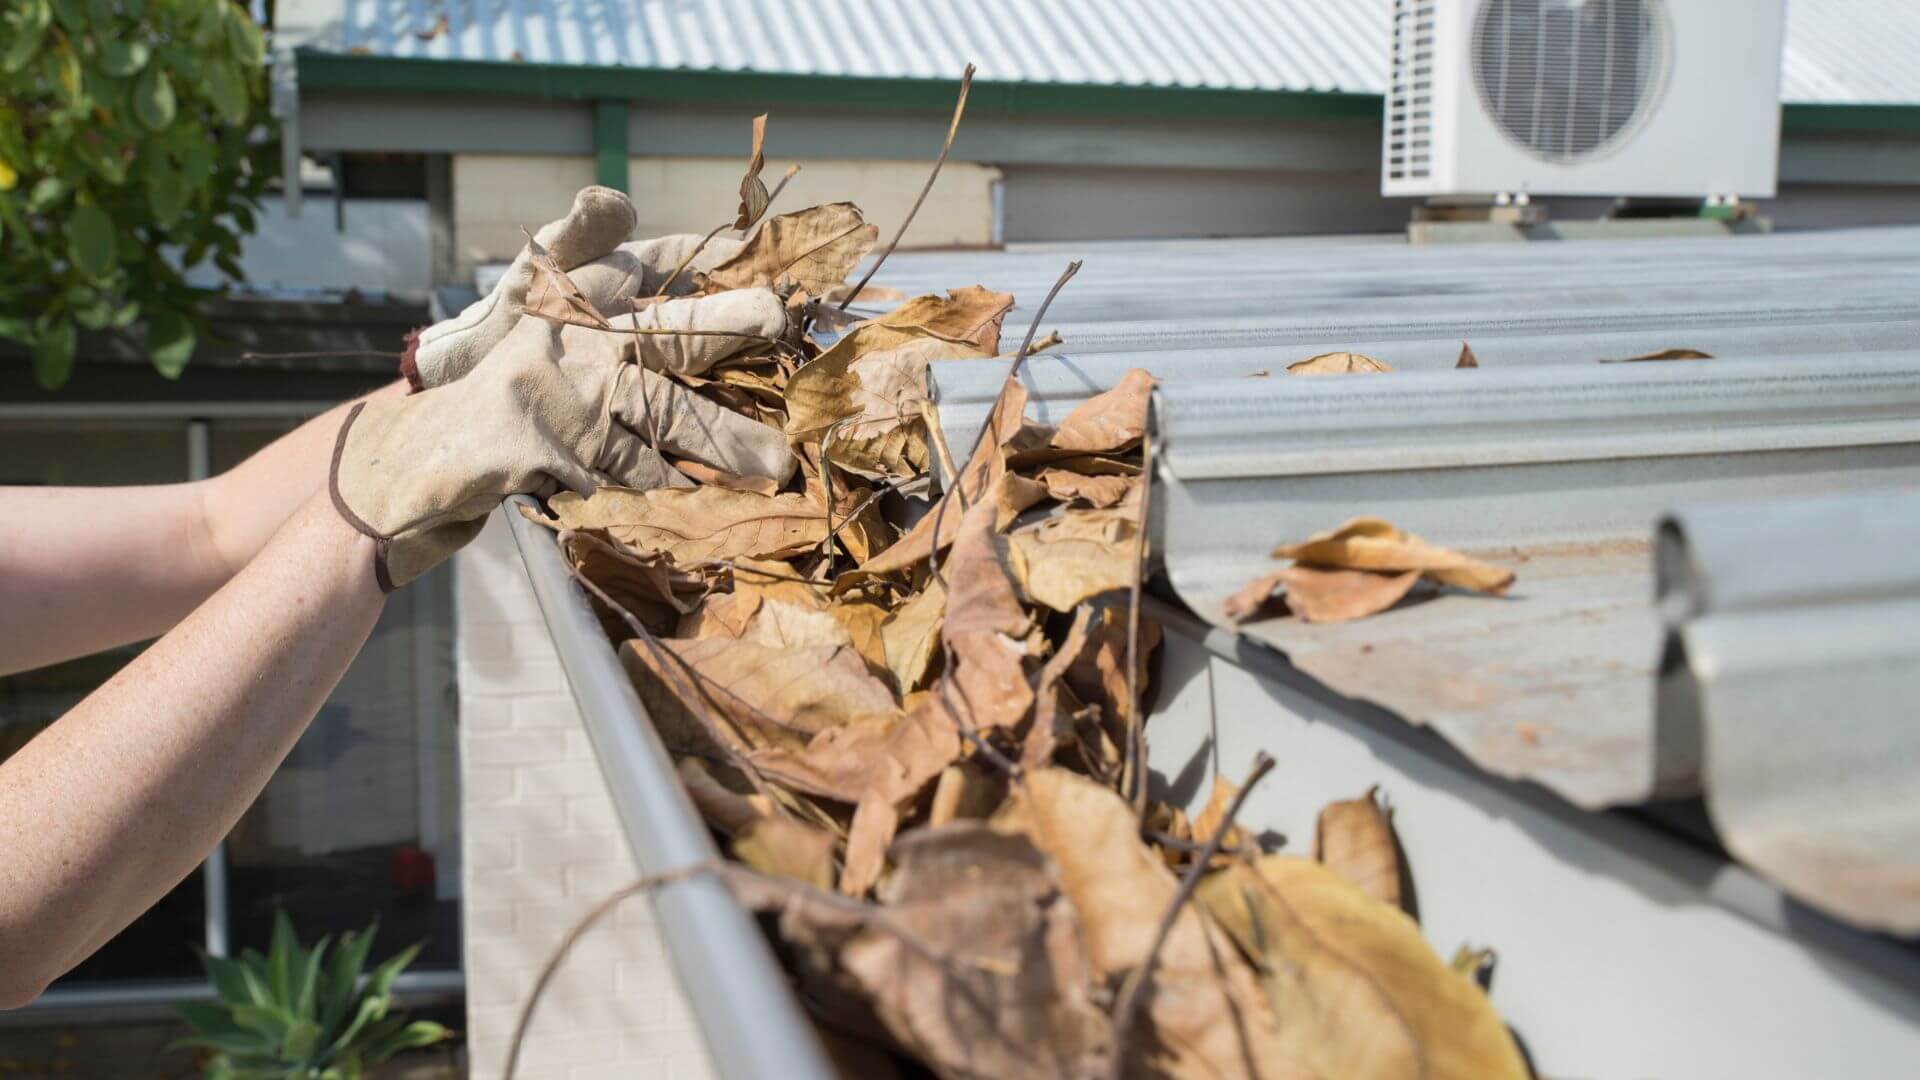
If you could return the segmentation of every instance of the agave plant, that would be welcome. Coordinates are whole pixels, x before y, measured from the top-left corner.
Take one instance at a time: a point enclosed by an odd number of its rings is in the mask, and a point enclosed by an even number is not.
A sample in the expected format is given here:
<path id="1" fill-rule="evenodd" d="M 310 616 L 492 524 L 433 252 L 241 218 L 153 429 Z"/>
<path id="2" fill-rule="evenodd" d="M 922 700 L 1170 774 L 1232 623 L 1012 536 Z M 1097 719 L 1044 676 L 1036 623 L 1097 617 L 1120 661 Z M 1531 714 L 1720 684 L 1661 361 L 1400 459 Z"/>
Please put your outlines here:
<path id="1" fill-rule="evenodd" d="M 330 954 L 331 938 L 324 938 L 311 950 L 301 948 L 287 913 L 278 911 L 268 954 L 246 949 L 238 959 L 201 954 L 218 999 L 211 1003 L 189 1003 L 177 1006 L 193 1032 L 170 1045 L 214 1051 L 204 1075 L 212 1080 L 357 1080 L 367 1067 L 379 1064 L 402 1050 L 427 1046 L 448 1037 L 444 1026 L 390 1011 L 393 980 L 416 956 L 420 945 L 407 948 L 363 976 L 363 970 L 379 924 L 343 935 Z"/>

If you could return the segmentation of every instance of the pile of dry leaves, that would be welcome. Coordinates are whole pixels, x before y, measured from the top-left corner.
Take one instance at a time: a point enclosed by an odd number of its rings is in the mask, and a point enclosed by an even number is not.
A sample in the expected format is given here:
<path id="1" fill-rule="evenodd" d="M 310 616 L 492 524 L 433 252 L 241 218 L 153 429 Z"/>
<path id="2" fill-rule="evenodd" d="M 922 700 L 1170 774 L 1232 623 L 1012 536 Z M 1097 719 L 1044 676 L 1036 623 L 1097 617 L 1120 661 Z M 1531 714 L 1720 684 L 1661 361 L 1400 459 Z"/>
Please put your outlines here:
<path id="1" fill-rule="evenodd" d="M 833 302 L 861 289 L 843 283 L 877 239 L 854 206 L 834 203 L 767 219 L 738 256 L 696 282 L 703 292 L 770 286 L 787 297 L 794 330 L 698 377 L 667 373 L 694 391 L 785 432 L 803 467 L 785 488 L 683 462 L 695 487 L 554 496 L 544 520 L 590 595 L 694 801 L 742 869 L 724 875 L 743 901 L 766 913 L 803 999 L 849 1073 L 959 1076 L 1525 1076 L 1523 1061 L 1470 969 L 1441 962 L 1399 905 L 1401 868 L 1386 813 L 1371 795 L 1326 810 L 1312 858 L 1269 854 L 1234 819 L 1244 790 L 1223 782 L 1196 818 L 1147 796 L 1142 707 L 1159 633 L 1139 612 L 1148 490 L 1142 452 L 1152 377 L 1136 370 L 1051 428 L 1028 420 L 1018 371 L 1028 349 L 1004 357 L 1001 326 L 1014 298 L 976 285 L 906 300 L 885 315 L 854 323 Z M 960 359 L 1007 366 L 1008 376 L 977 445 L 948 446 L 926 388 L 929 362 Z M 534 313 L 573 323 L 607 326 L 549 260 Z M 756 156 L 741 195 L 745 226 L 767 209 Z"/>

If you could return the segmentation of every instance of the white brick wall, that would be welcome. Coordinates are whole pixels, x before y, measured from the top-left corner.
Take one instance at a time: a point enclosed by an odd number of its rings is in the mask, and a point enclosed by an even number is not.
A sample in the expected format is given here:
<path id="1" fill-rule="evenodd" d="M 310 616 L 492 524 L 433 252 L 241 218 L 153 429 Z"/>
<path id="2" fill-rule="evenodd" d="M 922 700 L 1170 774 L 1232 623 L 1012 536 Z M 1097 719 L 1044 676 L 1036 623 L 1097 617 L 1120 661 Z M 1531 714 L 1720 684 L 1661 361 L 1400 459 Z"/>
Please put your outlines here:
<path id="1" fill-rule="evenodd" d="M 465 949 L 471 1078 L 485 1080 L 499 1076 L 514 1021 L 541 963 L 585 910 L 637 875 L 505 522 L 496 515 L 476 541 L 456 558 L 456 651 L 459 677 L 464 855 Z M 580 941 L 545 994 L 523 1049 L 520 1075 L 531 1080 L 586 1080 L 650 1078 L 697 1080 L 712 1075 L 704 1047 L 667 959 L 648 903 L 635 898 Z"/>

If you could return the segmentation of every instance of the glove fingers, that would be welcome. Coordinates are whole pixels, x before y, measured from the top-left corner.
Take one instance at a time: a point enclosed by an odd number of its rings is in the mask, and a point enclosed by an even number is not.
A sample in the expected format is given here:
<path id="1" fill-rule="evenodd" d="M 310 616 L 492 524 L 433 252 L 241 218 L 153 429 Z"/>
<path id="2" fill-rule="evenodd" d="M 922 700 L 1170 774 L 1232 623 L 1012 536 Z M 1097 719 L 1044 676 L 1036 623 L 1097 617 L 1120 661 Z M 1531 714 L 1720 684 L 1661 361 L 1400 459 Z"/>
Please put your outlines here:
<path id="1" fill-rule="evenodd" d="M 657 449 L 664 453 L 693 460 L 740 475 L 766 477 L 783 484 L 798 466 L 783 433 L 728 409 L 643 368 L 638 379 L 624 380 L 613 409 L 620 423 L 650 439 L 658 431 Z"/>
<path id="2" fill-rule="evenodd" d="M 688 334 L 640 334 L 636 345 L 638 356 L 644 367 L 686 374 L 703 374 L 721 360 L 784 336 L 789 326 L 784 306 L 776 295 L 766 288 L 729 291 L 715 296 L 664 301 L 634 314 L 632 322 L 638 329 L 696 331 Z"/>
<path id="3" fill-rule="evenodd" d="M 678 470 L 672 467 L 660 453 L 648 445 L 641 434 L 616 423 L 605 448 L 597 461 L 598 470 L 611 484 L 639 490 L 648 490 L 665 487 L 691 487 L 693 482 Z"/>
<path id="4" fill-rule="evenodd" d="M 680 273 L 668 285 L 667 296 L 686 296 L 697 288 L 696 275 L 707 272 L 736 255 L 744 245 L 743 241 L 715 236 L 701 247 L 702 236 L 694 234 L 675 234 L 623 245 L 622 250 L 632 254 L 641 268 L 640 290 L 646 295 L 653 296 L 678 268 Z M 680 269 L 697 247 L 692 261 Z"/>
<path id="5" fill-rule="evenodd" d="M 534 237 L 544 247 L 562 270 L 570 271 L 611 252 L 631 235 L 637 223 L 637 213 L 626 195 L 611 188 L 595 185 L 580 189 L 567 215 L 542 227 Z"/>

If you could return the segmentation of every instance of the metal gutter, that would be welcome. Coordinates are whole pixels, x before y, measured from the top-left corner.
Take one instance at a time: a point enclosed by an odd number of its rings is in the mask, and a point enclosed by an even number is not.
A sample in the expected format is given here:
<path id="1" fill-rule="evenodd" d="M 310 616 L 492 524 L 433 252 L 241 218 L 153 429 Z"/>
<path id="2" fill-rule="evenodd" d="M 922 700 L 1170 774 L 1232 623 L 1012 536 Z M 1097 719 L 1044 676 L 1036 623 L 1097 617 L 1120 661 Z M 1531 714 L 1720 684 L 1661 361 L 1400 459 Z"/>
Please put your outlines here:
<path id="1" fill-rule="evenodd" d="M 1673 512 L 1660 526 L 1656 550 L 1660 607 L 1668 622 L 1657 719 L 1664 739 L 1699 745 L 1707 807 L 1724 842 L 1737 856 L 1809 903 L 1861 925 L 1907 935 L 1920 933 L 1920 726 L 1913 722 L 1920 684 L 1920 496 L 1911 491 L 1690 507 Z"/>
<path id="2" fill-rule="evenodd" d="M 721 857 L 705 824 L 686 795 L 668 754 L 581 589 L 572 581 L 551 532 L 523 518 L 517 507 L 534 505 L 522 496 L 504 510 L 637 866 L 643 874 L 664 873 Z M 836 1075 L 759 927 L 717 878 L 704 875 L 660 887 L 650 895 L 662 939 L 697 1020 L 718 1075 L 741 1080 L 763 1077 L 830 1080 Z"/>
<path id="3" fill-rule="evenodd" d="M 885 111 L 920 110 L 949 113 L 958 82 L 950 79 L 805 75 L 742 71 L 713 71 L 468 60 L 431 60 L 339 54 L 301 48 L 296 54 L 303 93 L 332 90 L 385 93 L 442 94 L 580 101 L 607 99 L 730 105 L 863 108 Z M 1299 119 L 1379 122 L 1381 106 L 1379 94 L 998 82 L 976 81 L 969 94 L 969 114 L 1057 114 L 1262 120 Z"/>
<path id="4" fill-rule="evenodd" d="M 1396 374 L 1390 377 L 1168 380 L 1156 395 L 1157 528 L 1172 585 L 1197 613 L 1223 626 L 1223 599 L 1273 566 L 1269 550 L 1362 515 L 1379 516 L 1441 545 L 1471 551 L 1518 570 L 1520 583 L 1504 598 L 1437 594 L 1357 623 L 1308 625 L 1282 616 L 1238 627 L 1337 691 L 1364 698 L 1441 732 L 1482 768 L 1499 776 L 1535 780 L 1582 807 L 1595 808 L 1699 791 L 1698 751 L 1656 738 L 1652 682 L 1662 646 L 1648 550 L 1652 524 L 1667 508 L 1710 498 L 1749 498 L 1879 489 L 1920 483 L 1920 351 L 1752 361 L 1582 366 Z"/>

